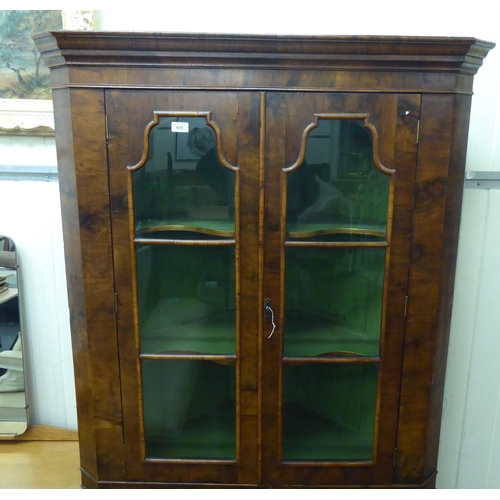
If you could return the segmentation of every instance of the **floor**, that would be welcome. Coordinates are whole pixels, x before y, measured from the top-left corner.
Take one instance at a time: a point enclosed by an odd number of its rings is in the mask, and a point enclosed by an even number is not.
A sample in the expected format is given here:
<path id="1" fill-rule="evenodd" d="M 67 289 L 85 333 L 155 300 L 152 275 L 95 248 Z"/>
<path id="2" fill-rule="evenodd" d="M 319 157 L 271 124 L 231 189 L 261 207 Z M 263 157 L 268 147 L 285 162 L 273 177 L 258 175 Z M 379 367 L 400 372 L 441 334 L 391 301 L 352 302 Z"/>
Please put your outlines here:
<path id="1" fill-rule="evenodd" d="M 77 441 L 0 441 L 0 489 L 12 488 L 17 489 L 79 489 L 81 485 L 81 477 L 79 469 L 79 453 Z"/>

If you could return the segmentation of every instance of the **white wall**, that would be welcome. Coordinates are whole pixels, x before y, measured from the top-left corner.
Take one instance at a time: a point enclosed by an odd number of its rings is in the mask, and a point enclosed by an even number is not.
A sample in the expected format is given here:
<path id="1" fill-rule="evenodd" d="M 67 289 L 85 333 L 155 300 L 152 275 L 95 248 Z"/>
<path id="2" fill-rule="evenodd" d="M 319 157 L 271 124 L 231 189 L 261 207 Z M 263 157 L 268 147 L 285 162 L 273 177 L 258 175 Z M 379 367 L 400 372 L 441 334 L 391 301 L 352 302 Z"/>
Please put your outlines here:
<path id="1" fill-rule="evenodd" d="M 500 1 L 479 0 L 470 5 L 448 0 L 422 0 L 413 4 L 392 0 L 346 2 L 342 1 L 318 2 L 310 7 L 301 2 L 272 2 L 261 0 L 243 3 L 224 0 L 169 2 L 166 9 L 141 3 L 142 8 L 105 9 L 110 2 L 100 2 L 99 20 L 101 29 L 111 30 L 249 33 L 471 36 L 495 42 L 499 45 L 489 54 L 475 79 L 467 164 L 468 170 L 500 170 Z M 439 463 L 438 488 L 499 488 L 500 484 L 500 350 L 498 292 L 500 277 L 500 240 L 496 226 L 500 216 L 500 191 L 465 190 L 447 378 Z M 28 321 L 30 348 L 28 353 L 35 373 L 32 381 L 34 416 L 38 422 L 75 428 L 76 424 L 72 369 L 70 363 L 69 338 L 57 183 L 5 182 L 0 183 L 12 206 L 22 207 L 17 211 L 0 214 L 0 228 L 18 243 L 21 255 L 30 275 L 27 294 L 32 310 Z M 41 345 L 50 339 L 51 352 Z"/>
<path id="2" fill-rule="evenodd" d="M 21 303 L 24 339 L 23 343 L 27 364 L 27 388 L 29 407 L 29 422 L 76 429 L 76 406 L 72 360 L 62 235 L 62 228 L 58 182 L 0 180 L 0 191 L 2 195 L 2 209 L 0 213 L 0 233 L 9 236 L 16 244 L 20 266 Z M 0 165 L 12 165 L 53 166 L 57 164 L 54 137 L 0 136 Z"/>
<path id="3" fill-rule="evenodd" d="M 491 190 L 467 189 L 464 194 L 464 201 L 449 352 L 439 459 L 439 486 L 451 488 L 500 488 L 500 362 L 500 337 L 499 332 L 500 316 L 498 284 L 500 277 L 500 234 L 498 230 L 500 217 L 500 189 Z"/>

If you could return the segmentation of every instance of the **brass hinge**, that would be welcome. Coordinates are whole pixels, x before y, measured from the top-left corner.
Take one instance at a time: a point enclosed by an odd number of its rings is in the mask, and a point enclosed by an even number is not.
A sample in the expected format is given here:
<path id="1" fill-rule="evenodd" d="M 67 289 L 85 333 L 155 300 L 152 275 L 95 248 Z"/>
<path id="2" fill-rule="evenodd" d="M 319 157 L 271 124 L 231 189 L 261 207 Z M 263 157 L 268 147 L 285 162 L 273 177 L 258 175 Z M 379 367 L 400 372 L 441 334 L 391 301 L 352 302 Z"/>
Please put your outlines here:
<path id="1" fill-rule="evenodd" d="M 115 313 L 116 316 L 118 313 L 118 295 L 115 291 L 114 297 L 114 301 Z"/>
<path id="2" fill-rule="evenodd" d="M 408 298 L 408 296 L 405 296 L 404 309 L 404 317 L 408 316 L 407 315 Z"/>
<path id="3" fill-rule="evenodd" d="M 109 139 L 109 135 L 108 120 L 108 115 L 105 115 L 105 131 L 106 139 Z"/>
<path id="4" fill-rule="evenodd" d="M 416 140 L 416 144 L 419 144 L 420 134 L 421 122 L 419 119 L 417 123 Z"/>

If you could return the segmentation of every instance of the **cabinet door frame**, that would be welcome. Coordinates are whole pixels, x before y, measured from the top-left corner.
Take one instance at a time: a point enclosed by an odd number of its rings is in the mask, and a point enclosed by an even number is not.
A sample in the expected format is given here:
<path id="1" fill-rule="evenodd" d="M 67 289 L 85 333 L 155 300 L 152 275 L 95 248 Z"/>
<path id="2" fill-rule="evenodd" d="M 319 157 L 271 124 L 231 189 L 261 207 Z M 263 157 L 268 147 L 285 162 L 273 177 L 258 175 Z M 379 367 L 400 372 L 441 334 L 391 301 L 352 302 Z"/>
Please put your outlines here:
<path id="1" fill-rule="evenodd" d="M 396 443 L 402 356 L 405 325 L 405 303 L 407 294 L 414 184 L 417 159 L 417 132 L 420 109 L 420 94 L 332 94 L 310 93 L 269 93 L 266 97 L 266 149 L 263 290 L 263 298 L 271 300 L 278 327 L 270 340 L 266 334 L 271 325 L 264 320 L 262 338 L 262 383 L 263 405 L 262 450 L 262 484 L 267 485 L 295 486 L 300 485 L 316 486 L 357 484 L 380 485 L 392 484 Z M 284 319 L 284 293 L 286 217 L 286 173 L 302 162 L 307 135 L 319 117 L 345 119 L 363 118 L 371 129 L 374 153 L 387 169 L 393 170 L 391 185 L 392 210 L 389 210 L 386 266 L 383 307 L 381 350 L 378 360 L 372 359 L 379 367 L 374 453 L 373 462 L 350 461 L 284 462 L 281 457 L 282 411 L 280 400 L 283 390 L 283 338 L 280 326 Z M 346 362 L 338 359 L 330 362 Z"/>
<path id="2" fill-rule="evenodd" d="M 257 93 L 214 92 L 188 91 L 184 92 L 119 90 L 109 90 L 105 92 L 108 133 L 108 156 L 115 284 L 117 303 L 117 324 L 120 361 L 127 480 L 138 483 L 147 482 L 159 482 L 173 484 L 230 484 L 255 485 L 257 481 L 258 385 L 258 304 L 258 263 L 255 259 L 258 249 L 258 213 L 247 208 L 259 206 L 259 99 Z M 236 460 L 178 459 L 146 459 L 142 418 L 139 338 L 135 275 L 134 238 L 131 198 L 131 169 L 145 154 L 148 132 L 154 126 L 155 115 L 206 116 L 216 131 L 218 152 L 220 161 L 235 171 L 236 203 L 242 207 L 241 213 L 236 209 L 235 234 L 237 297 L 236 355 L 234 361 L 237 367 L 237 385 Z M 199 359 L 190 355 L 182 355 L 182 359 Z"/>

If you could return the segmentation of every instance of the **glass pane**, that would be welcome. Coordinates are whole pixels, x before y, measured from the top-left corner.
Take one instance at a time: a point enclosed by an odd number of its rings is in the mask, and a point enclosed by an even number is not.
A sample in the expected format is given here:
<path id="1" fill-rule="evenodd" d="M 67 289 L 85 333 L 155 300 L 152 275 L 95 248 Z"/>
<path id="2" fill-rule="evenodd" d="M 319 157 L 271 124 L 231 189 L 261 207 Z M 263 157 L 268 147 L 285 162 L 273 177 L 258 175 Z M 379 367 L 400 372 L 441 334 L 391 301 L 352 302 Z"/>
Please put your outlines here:
<path id="1" fill-rule="evenodd" d="M 149 140 L 149 155 L 145 165 L 133 173 L 134 208 L 136 237 L 150 238 L 150 232 L 186 231 L 198 233 L 200 238 L 207 234 L 229 237 L 234 236 L 234 201 L 235 175 L 220 164 L 216 152 L 216 142 L 214 130 L 207 125 L 205 118 L 191 118 L 161 117 L 158 124 L 151 129 Z M 174 132 L 177 126 L 183 128 L 183 132 Z M 162 237 L 168 238 L 168 234 Z"/>
<path id="2" fill-rule="evenodd" d="M 212 361 L 190 360 L 142 360 L 145 446 L 147 458 L 180 459 L 236 459 L 236 365 L 223 365 Z"/>
<path id="3" fill-rule="evenodd" d="M 340 236 L 343 241 L 359 240 L 360 235 L 369 239 L 385 239 L 387 222 L 390 176 L 379 171 L 373 161 L 372 136 L 360 120 L 319 120 L 319 125 L 309 133 L 306 145 L 305 160 L 300 167 L 287 175 L 287 225 L 288 239 L 313 239 L 319 236 Z"/>
<path id="4" fill-rule="evenodd" d="M 361 363 L 306 363 L 297 366 L 283 365 L 283 403 L 282 412 L 283 426 L 282 437 L 283 461 L 301 460 L 323 460 L 327 461 L 346 460 L 372 460 L 374 445 L 374 434 L 376 407 L 378 368 L 375 364 Z"/>
<path id="5" fill-rule="evenodd" d="M 236 346 L 236 314 L 235 251 L 233 246 L 137 245 L 137 272 L 139 316 L 141 352 L 150 354 L 168 352 L 222 354 L 235 355 Z"/>
<path id="6" fill-rule="evenodd" d="M 285 292 L 284 354 L 289 357 L 302 356 L 327 356 L 350 355 L 377 356 L 379 351 L 385 259 L 385 248 L 375 247 L 350 247 L 320 248 L 286 247 Z"/>

